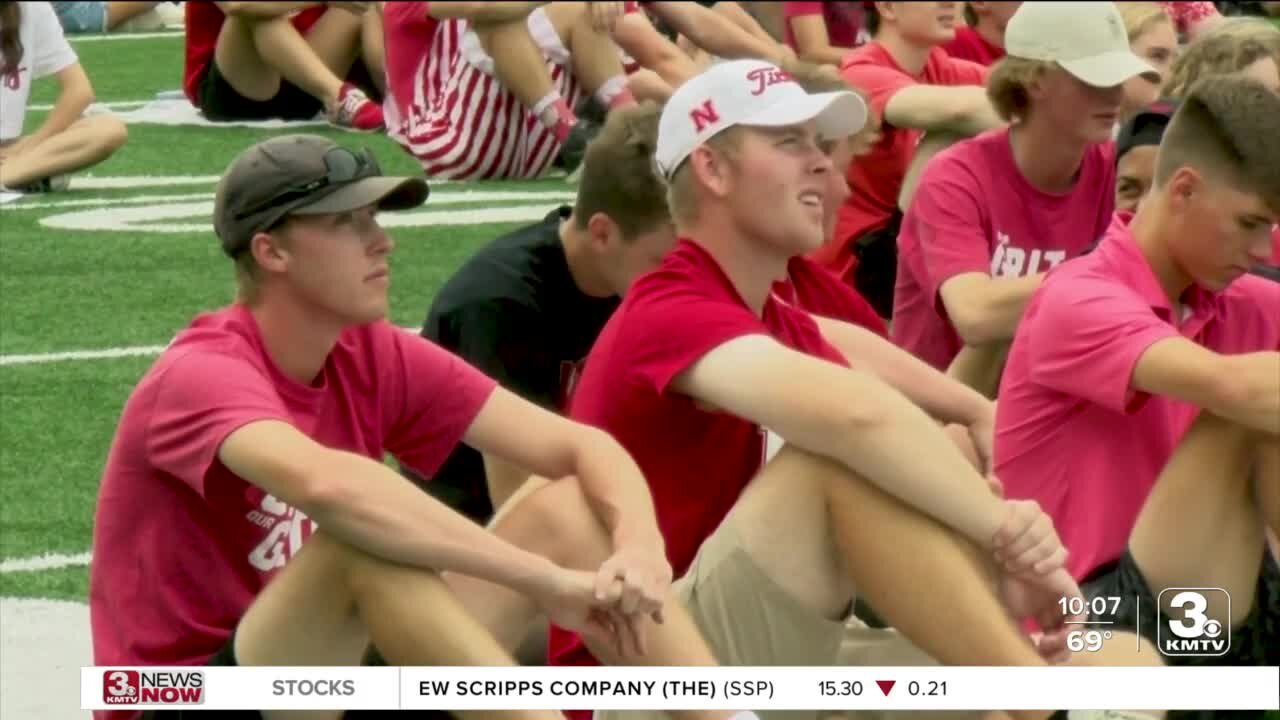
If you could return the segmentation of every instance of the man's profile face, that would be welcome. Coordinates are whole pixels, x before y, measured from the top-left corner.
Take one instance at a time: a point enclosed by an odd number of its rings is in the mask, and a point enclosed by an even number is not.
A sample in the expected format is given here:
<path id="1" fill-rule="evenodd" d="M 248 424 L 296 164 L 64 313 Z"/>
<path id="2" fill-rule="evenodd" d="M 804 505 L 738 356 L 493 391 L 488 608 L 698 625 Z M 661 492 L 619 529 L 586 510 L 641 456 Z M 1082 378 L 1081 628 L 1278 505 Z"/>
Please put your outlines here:
<path id="1" fill-rule="evenodd" d="M 829 194 L 828 180 L 833 171 L 831 160 L 819 146 L 814 122 L 799 125 L 773 128 L 744 128 L 741 145 L 730 168 L 732 174 L 729 200 L 739 224 L 748 233 L 790 257 L 808 252 L 821 246 L 825 239 L 826 208 Z"/>
<path id="2" fill-rule="evenodd" d="M 330 315 L 346 326 L 363 324 L 385 317 L 389 308 L 388 293 L 390 282 L 388 259 L 394 243 L 379 224 L 374 207 L 366 207 L 351 212 L 311 216 L 297 215 L 291 217 L 284 231 L 288 233 L 290 251 L 284 275 L 294 295 L 309 305 Z"/>
<path id="3" fill-rule="evenodd" d="M 1175 260 L 1192 280 L 1210 291 L 1220 291 L 1258 265 L 1268 261 L 1273 249 L 1272 228 L 1280 219 L 1280 214 L 1268 207 L 1259 194 L 1234 187 L 1228 183 L 1205 178 L 1188 201 L 1176 226 L 1178 230 L 1171 243 Z M 1188 171 L 1183 168 L 1175 176 Z"/>

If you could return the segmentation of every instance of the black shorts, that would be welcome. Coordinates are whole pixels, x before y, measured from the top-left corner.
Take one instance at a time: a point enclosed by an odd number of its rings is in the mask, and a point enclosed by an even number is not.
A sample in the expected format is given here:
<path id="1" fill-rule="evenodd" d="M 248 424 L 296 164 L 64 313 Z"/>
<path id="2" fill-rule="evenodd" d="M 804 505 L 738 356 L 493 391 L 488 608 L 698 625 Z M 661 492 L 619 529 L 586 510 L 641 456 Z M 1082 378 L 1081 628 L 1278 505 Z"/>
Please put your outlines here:
<path id="1" fill-rule="evenodd" d="M 888 319 L 892 317 L 898 253 L 897 239 L 904 214 L 896 209 L 884 227 L 861 236 L 853 243 L 853 252 L 859 261 L 854 271 L 854 286 L 882 318 Z"/>
<path id="2" fill-rule="evenodd" d="M 320 101 L 291 83 L 282 80 L 278 92 L 273 98 L 264 101 L 254 100 L 243 96 L 224 78 L 215 61 L 211 61 L 205 74 L 198 87 L 199 106 L 203 115 L 208 119 L 215 122 L 276 119 L 289 120 L 307 120 L 315 117 L 323 108 Z"/>
<path id="3" fill-rule="evenodd" d="M 1240 626 L 1231 629 L 1230 646 L 1225 655 L 1214 657 L 1186 656 L 1160 656 L 1163 663 L 1172 666 L 1272 666 L 1280 664 L 1280 567 L 1271 552 L 1267 550 L 1256 589 L 1253 610 Z M 1131 632 L 1135 630 L 1154 645 L 1157 641 L 1157 623 L 1163 623 L 1166 630 L 1171 618 L 1157 608 L 1157 600 L 1130 554 L 1126 552 L 1119 560 L 1099 568 L 1083 580 L 1081 586 L 1086 598 L 1120 598 L 1118 606 L 1106 602 L 1106 613 L 1092 616 L 1091 620 L 1113 622 L 1116 628 Z M 1173 711 L 1167 716 L 1171 720 L 1206 720 L 1210 718 L 1241 720 L 1265 717 L 1263 711 Z M 1139 627 L 1139 607 L 1142 615 Z"/>

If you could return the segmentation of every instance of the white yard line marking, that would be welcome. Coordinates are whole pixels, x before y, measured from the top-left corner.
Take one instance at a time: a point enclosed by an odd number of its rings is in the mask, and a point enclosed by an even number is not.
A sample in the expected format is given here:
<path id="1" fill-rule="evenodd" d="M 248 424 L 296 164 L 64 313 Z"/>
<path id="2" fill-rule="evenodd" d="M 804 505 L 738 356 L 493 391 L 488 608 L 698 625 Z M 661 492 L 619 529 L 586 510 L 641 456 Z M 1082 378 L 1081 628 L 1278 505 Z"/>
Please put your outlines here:
<path id="1" fill-rule="evenodd" d="M 142 195 L 126 197 L 106 197 L 65 199 L 42 202 L 24 202 L 3 206 L 5 211 L 76 207 L 136 205 L 213 199 L 214 195 L 210 192 L 170 195 Z M 506 201 L 542 201 L 555 202 L 571 198 L 567 191 L 548 190 L 544 191 L 478 191 L 438 192 L 431 196 L 424 208 L 432 205 Z M 80 183 L 73 180 L 74 187 L 81 187 Z"/>
<path id="2" fill-rule="evenodd" d="M 119 189 L 189 185 L 216 185 L 221 175 L 180 175 L 178 176 L 108 176 L 102 177 L 86 176 L 82 177 L 78 176 L 72 178 L 72 188 L 77 190 L 82 189 Z"/>
<path id="3" fill-rule="evenodd" d="M 149 357 L 159 355 L 168 345 L 151 345 L 147 346 L 121 347 L 91 350 L 77 350 L 43 353 L 21 354 L 0 354 L 0 366 L 42 364 L 58 362 L 115 359 L 135 357 Z M 403 326 L 401 330 L 416 335 L 421 331 L 419 326 Z"/>
<path id="4" fill-rule="evenodd" d="M 57 553 L 48 553 L 31 557 L 6 559 L 0 562 L 0 573 L 25 572 L 32 572 L 84 566 L 90 564 L 91 556 L 89 552 L 72 555 Z"/>
<path id="5" fill-rule="evenodd" d="M 184 30 L 171 31 L 103 34 L 85 35 L 69 35 L 68 40 L 73 44 L 91 42 L 141 40 L 159 38 L 177 38 L 184 37 Z"/>
<path id="6" fill-rule="evenodd" d="M 163 351 L 166 346 L 153 346 L 120 347 L 95 350 L 77 350 L 46 353 L 22 354 L 8 354 L 0 355 L 0 366 L 36 364 L 42 364 L 55 362 L 112 359 L 154 356 Z"/>
<path id="7" fill-rule="evenodd" d="M 92 107 L 102 107 L 114 110 L 134 109 L 139 108 L 151 102 L 150 100 L 141 100 L 137 101 L 125 101 L 95 102 Z M 35 104 L 26 106 L 28 111 L 48 111 L 53 108 L 53 104 Z"/>

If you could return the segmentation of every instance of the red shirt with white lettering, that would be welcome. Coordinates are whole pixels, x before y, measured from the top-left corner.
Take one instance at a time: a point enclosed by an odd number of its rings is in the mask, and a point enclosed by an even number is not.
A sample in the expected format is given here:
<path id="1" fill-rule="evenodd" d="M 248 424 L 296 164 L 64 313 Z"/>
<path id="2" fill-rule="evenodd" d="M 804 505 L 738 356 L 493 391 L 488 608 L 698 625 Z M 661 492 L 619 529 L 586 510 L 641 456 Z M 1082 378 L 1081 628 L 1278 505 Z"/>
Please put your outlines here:
<path id="1" fill-rule="evenodd" d="M 851 244 L 858 238 L 885 226 L 897 208 L 900 191 L 915 148 L 924 133 L 919 129 L 894 127 L 886 121 L 882 127 L 882 137 L 869 153 L 856 157 L 847 170 L 847 178 L 852 192 L 841 207 L 833 237 L 810 257 L 844 277 L 856 266 Z M 985 85 L 988 68 L 969 61 L 952 58 L 939 46 L 931 50 L 923 69 L 917 76 L 907 73 L 880 43 L 873 41 L 851 52 L 842 63 L 841 72 L 846 81 L 868 95 L 870 108 L 877 117 L 884 118 L 885 107 L 897 92 L 917 84 L 955 86 Z"/>
<path id="2" fill-rule="evenodd" d="M 183 88 L 185 95 L 194 105 L 199 106 L 199 87 L 214 58 L 218 37 L 226 17 L 214 2 L 203 1 L 183 3 L 185 16 L 185 54 Z M 304 35 L 326 10 L 324 6 L 303 9 L 292 17 L 291 23 Z"/>
<path id="3" fill-rule="evenodd" d="M 387 452 L 428 478 L 457 444 L 496 385 L 492 380 L 427 340 L 382 321 L 343 332 L 314 384 L 304 385 L 285 377 L 267 354 L 256 322 L 245 306 L 235 305 L 197 317 L 168 347 L 136 387 L 125 405 L 106 463 L 95 514 L 90 603 L 95 665 L 202 665 L 224 645 L 251 602 L 314 531 L 314 523 L 289 505 L 230 472 L 218 459 L 219 446 L 230 433 L 251 422 L 270 419 L 287 422 L 325 446 L 381 460 Z"/>
<path id="4" fill-rule="evenodd" d="M 990 66 L 1007 55 L 1005 49 L 990 42 L 978 32 L 975 28 L 966 26 L 957 28 L 953 39 L 942 46 L 951 57 L 971 61 L 986 66 Z"/>
<path id="5" fill-rule="evenodd" d="M 754 334 L 769 335 L 791 348 L 845 366 L 844 357 L 823 338 L 811 316 L 774 297 L 768 298 L 761 317 L 748 308 L 714 257 L 695 241 L 682 238 L 657 269 L 637 279 L 601 333 L 588 358 L 569 410 L 572 419 L 605 429 L 621 443 L 635 459 L 649 482 L 669 559 L 677 578 L 685 573 L 702 543 L 712 534 L 764 463 L 765 432 L 753 422 L 727 414 L 706 410 L 689 397 L 672 391 L 670 382 L 708 352 L 735 338 Z M 591 665 L 597 663 L 576 636 L 553 627 L 550 645 L 550 661 L 557 665 Z"/>
<path id="6" fill-rule="evenodd" d="M 1007 127 L 964 140 L 939 153 L 926 167 L 901 225 L 892 335 L 896 344 L 939 369 L 945 370 L 963 345 L 947 315 L 939 293 L 944 282 L 963 273 L 984 273 L 996 278 L 1018 278 L 1043 272 L 1084 252 L 1104 235 L 1114 210 L 1115 147 L 1112 141 L 1087 147 L 1075 185 L 1066 193 L 1048 193 L 1027 182 L 1014 160 Z"/>

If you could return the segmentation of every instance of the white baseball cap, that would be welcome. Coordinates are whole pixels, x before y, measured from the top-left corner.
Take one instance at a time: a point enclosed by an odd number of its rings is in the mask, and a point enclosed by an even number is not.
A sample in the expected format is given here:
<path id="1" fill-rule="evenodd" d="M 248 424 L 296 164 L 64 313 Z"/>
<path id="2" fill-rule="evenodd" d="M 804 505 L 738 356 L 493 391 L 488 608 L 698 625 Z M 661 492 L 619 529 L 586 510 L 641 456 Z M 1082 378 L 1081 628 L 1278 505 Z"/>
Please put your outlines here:
<path id="1" fill-rule="evenodd" d="M 1123 18 L 1114 2 L 1061 2 L 1029 1 L 1023 3 L 1009 21 L 1005 33 L 1005 48 L 1008 56 L 1031 60 L 1055 62 L 1084 83 L 1096 87 L 1114 87 L 1135 76 L 1142 76 L 1155 83 L 1160 82 L 1160 74 L 1131 50 Z"/>
<path id="2" fill-rule="evenodd" d="M 748 59 L 717 63 L 681 85 L 666 103 L 660 119 L 655 160 L 661 174 L 669 179 L 695 148 L 732 126 L 781 127 L 816 121 L 819 135 L 825 138 L 847 137 L 859 131 L 867 122 L 868 110 L 862 98 L 852 90 L 809 94 L 789 74 L 767 61 Z"/>

